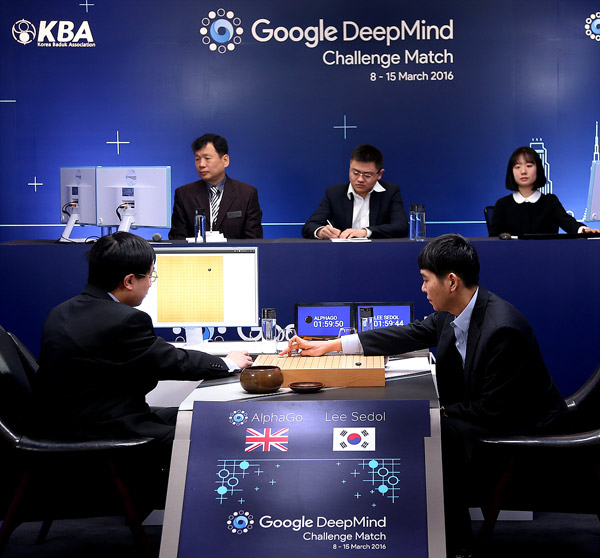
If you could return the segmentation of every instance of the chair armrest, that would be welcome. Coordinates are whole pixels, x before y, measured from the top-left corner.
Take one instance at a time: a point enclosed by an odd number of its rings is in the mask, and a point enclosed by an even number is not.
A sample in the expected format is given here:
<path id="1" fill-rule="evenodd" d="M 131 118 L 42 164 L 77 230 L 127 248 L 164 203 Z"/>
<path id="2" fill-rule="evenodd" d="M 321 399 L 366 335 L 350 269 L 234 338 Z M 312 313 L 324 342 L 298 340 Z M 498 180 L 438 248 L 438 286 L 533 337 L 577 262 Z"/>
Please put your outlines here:
<path id="1" fill-rule="evenodd" d="M 592 431 L 561 435 L 527 435 L 500 437 L 488 437 L 478 440 L 479 443 L 486 446 L 513 448 L 526 447 L 555 448 L 591 447 L 600 445 L 600 430 L 594 430 Z"/>
<path id="2" fill-rule="evenodd" d="M 151 438 L 102 439 L 94 440 L 71 441 L 31 438 L 27 436 L 22 436 L 14 446 L 18 451 L 49 453 L 58 453 L 63 454 L 67 453 L 112 452 L 119 452 L 136 448 L 146 447 L 155 441 Z"/>

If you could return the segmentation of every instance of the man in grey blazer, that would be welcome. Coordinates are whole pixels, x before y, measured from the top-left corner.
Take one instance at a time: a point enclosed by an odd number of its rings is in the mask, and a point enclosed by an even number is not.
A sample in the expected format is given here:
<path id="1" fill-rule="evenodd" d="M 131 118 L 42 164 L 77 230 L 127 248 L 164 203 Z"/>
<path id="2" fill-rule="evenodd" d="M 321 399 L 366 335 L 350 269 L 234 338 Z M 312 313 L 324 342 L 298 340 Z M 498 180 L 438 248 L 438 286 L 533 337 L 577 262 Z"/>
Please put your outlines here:
<path id="1" fill-rule="evenodd" d="M 470 522 L 465 495 L 475 442 L 479 437 L 496 434 L 515 434 L 533 432 L 558 423 L 566 410 L 565 404 L 545 366 L 535 335 L 525 317 L 512 305 L 479 285 L 479 261 L 475 249 L 468 240 L 457 234 L 448 234 L 439 237 L 424 247 L 417 259 L 423 281 L 422 289 L 435 311 L 425 319 L 403 326 L 392 326 L 324 342 L 307 342 L 295 336 L 290 342 L 290 349 L 299 349 L 308 356 L 339 350 L 347 354 L 392 355 L 419 349 L 437 347 L 437 379 L 441 410 L 442 446 L 447 547 L 449 556 L 469 556 L 471 540 Z"/>
<path id="2" fill-rule="evenodd" d="M 184 239 L 195 235 L 195 216 L 197 211 L 204 213 L 206 220 L 206 229 L 220 232 L 228 239 L 263 238 L 263 232 L 261 222 L 262 216 L 256 188 L 247 184 L 230 178 L 225 171 L 229 164 L 228 144 L 224 137 L 213 134 L 205 134 L 191 143 L 195 158 L 195 166 L 201 180 L 176 188 L 169 239 Z"/>
<path id="3" fill-rule="evenodd" d="M 365 144 L 355 148 L 350 156 L 349 182 L 330 186 L 319 206 L 303 227 L 302 234 L 305 238 L 331 239 L 336 238 L 384 238 L 405 237 L 408 233 L 408 222 L 399 187 L 393 183 L 381 181 L 383 173 L 383 156 L 377 148 Z"/>

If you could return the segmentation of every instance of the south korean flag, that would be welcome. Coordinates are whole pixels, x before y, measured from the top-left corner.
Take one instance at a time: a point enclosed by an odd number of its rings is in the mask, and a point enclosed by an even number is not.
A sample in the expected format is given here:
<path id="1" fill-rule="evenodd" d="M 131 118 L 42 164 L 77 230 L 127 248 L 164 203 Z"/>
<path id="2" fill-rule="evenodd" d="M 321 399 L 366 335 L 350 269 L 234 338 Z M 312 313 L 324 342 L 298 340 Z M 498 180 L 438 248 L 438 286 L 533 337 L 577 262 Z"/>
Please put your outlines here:
<path id="1" fill-rule="evenodd" d="M 376 447 L 376 428 L 373 427 L 369 428 L 333 428 L 333 451 L 375 451 Z"/>

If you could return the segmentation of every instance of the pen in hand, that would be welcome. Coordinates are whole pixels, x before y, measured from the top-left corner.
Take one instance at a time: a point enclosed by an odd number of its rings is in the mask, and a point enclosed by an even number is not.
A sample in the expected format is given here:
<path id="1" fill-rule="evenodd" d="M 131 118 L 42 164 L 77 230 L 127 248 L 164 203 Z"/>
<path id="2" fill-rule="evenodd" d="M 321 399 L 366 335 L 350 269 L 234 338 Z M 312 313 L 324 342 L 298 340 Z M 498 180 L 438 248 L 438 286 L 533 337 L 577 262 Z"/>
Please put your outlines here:
<path id="1" fill-rule="evenodd" d="M 333 229 L 334 228 L 332 224 L 328 218 L 327 221 L 326 219 L 328 225 Z M 338 233 L 337 237 L 339 238 L 340 235 Z"/>

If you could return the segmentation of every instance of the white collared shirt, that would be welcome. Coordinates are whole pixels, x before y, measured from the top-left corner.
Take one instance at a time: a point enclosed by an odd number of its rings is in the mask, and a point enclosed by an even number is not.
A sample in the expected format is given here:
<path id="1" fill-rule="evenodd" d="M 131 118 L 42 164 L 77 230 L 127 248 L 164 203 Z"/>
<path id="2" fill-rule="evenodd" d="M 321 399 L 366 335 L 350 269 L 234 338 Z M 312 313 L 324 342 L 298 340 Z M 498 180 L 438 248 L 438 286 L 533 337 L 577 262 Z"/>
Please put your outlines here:
<path id="1" fill-rule="evenodd" d="M 463 365 L 464 367 L 465 361 L 469 327 L 479 288 L 477 288 L 471 299 L 463 311 L 450 324 L 454 330 L 455 338 L 455 345 L 461 357 Z"/>
<path id="2" fill-rule="evenodd" d="M 351 183 L 349 183 L 347 193 L 348 198 L 353 201 L 353 206 L 352 229 L 367 229 L 367 239 L 371 236 L 372 232 L 369 228 L 370 220 L 370 198 L 373 191 L 380 192 L 385 192 L 385 188 L 377 181 L 373 188 L 364 198 L 356 193 Z"/>
<path id="3" fill-rule="evenodd" d="M 524 197 L 521 193 L 517 191 L 512 194 L 514 200 L 517 204 L 528 203 L 536 203 L 540 199 L 542 195 L 539 190 L 535 190 L 533 194 L 528 197 Z"/>

